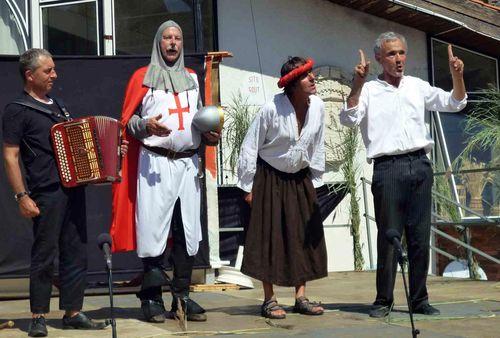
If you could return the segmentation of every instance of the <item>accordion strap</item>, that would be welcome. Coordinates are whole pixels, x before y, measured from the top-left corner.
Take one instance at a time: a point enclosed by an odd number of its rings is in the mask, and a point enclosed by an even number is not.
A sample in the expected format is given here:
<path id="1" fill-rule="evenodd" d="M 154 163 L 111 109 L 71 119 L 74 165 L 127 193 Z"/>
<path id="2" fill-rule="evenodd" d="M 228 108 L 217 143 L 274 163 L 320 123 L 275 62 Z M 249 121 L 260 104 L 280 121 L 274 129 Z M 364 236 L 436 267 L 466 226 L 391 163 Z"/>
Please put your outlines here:
<path id="1" fill-rule="evenodd" d="M 53 98 L 54 101 L 61 110 L 62 111 L 64 115 L 59 114 L 46 108 L 31 101 L 29 101 L 23 98 L 19 98 L 12 101 L 12 103 L 28 107 L 56 118 L 63 118 L 67 120 L 71 119 L 69 115 L 69 113 L 64 104 L 61 100 Z"/>
<path id="2" fill-rule="evenodd" d="M 57 98 L 53 97 L 53 99 L 56 103 L 63 113 L 66 120 L 72 120 L 72 118 L 70 116 L 70 114 L 65 105 L 63 101 L 59 98 Z"/>

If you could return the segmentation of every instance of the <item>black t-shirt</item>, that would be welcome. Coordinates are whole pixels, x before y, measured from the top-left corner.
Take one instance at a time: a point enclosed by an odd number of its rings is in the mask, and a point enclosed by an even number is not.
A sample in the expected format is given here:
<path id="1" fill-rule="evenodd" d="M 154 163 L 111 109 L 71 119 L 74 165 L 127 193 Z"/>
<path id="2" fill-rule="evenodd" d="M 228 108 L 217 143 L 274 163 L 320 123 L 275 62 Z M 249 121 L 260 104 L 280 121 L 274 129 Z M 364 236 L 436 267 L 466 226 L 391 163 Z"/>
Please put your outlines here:
<path id="1" fill-rule="evenodd" d="M 58 117 L 21 105 L 14 103 L 10 103 L 5 107 L 3 117 L 3 141 L 8 144 L 19 145 L 22 160 L 26 173 L 27 186 L 30 191 L 35 191 L 55 183 L 59 183 L 60 180 L 50 138 L 50 131 L 52 126 L 57 123 L 65 121 L 63 117 Z M 36 105 L 44 107 L 62 116 L 62 112 L 55 101 L 51 104 L 44 104 L 34 99 L 25 92 L 20 100 L 27 100 Z"/>

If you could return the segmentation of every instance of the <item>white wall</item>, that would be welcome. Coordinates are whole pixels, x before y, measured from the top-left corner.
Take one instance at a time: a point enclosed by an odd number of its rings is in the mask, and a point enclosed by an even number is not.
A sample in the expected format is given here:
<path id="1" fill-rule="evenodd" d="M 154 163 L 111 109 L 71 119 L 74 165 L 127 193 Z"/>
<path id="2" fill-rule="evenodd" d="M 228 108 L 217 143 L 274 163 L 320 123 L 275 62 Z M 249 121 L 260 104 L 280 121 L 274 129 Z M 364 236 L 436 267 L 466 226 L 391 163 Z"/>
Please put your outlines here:
<path id="1" fill-rule="evenodd" d="M 358 49 L 363 49 L 372 61 L 371 77 L 380 72 L 380 68 L 376 63 L 373 56 L 373 42 L 381 32 L 393 30 L 406 36 L 409 47 L 406 73 L 427 79 L 427 50 L 425 33 L 405 26 L 337 5 L 325 0 L 218 0 L 219 49 L 232 52 L 235 57 L 225 59 L 221 67 L 221 98 L 223 105 L 230 102 L 232 95 L 239 91 L 248 96 L 249 103 L 258 106 L 262 105 L 280 91 L 277 86 L 280 68 L 288 56 L 301 56 L 312 57 L 316 62 L 316 66 L 328 65 L 340 68 L 343 72 L 351 74 L 354 66 L 359 60 Z M 328 249 L 328 271 L 353 270 L 352 241 L 348 227 L 340 226 L 348 223 L 348 204 L 348 196 L 325 221 L 325 232 Z M 358 160 L 363 175 L 371 180 L 372 168 L 365 161 L 364 147 L 362 145 Z M 369 269 L 368 247 L 365 222 L 363 217 L 361 231 L 365 268 Z M 371 230 L 374 265 L 376 262 L 376 226 L 371 221 Z M 360 198 L 361 216 L 365 212 L 363 204 L 363 193 L 360 185 L 357 193 Z M 369 213 L 374 216 L 370 188 L 367 186 L 370 208 Z M 326 177 L 339 177 L 331 174 Z"/>

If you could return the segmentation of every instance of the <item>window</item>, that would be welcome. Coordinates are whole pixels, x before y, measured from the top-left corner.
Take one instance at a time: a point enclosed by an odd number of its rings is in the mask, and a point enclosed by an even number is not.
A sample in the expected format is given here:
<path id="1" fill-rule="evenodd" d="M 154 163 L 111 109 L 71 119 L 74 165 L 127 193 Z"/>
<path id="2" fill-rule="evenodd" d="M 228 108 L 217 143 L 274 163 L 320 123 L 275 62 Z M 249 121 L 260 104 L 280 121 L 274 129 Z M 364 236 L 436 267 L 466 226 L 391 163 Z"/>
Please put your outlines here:
<path id="1" fill-rule="evenodd" d="M 448 168 L 464 150 L 469 136 L 464 133 L 464 123 L 467 116 L 474 108 L 477 103 L 483 99 L 480 92 L 488 88 L 498 88 L 498 63 L 497 59 L 455 46 L 453 50 L 454 54 L 464 61 L 464 79 L 468 95 L 468 103 L 465 109 L 458 113 L 441 113 L 434 115 L 433 126 L 436 134 L 436 166 L 438 171 Z M 473 173 L 454 175 L 450 178 L 457 201 L 484 215 L 496 215 L 500 212 L 498 184 L 498 178 L 499 172 L 491 172 L 482 171 Z M 434 85 L 447 90 L 452 90 L 452 81 L 448 64 L 447 43 L 432 38 L 431 42 L 432 50 L 432 71 Z M 480 169 L 488 166 L 493 158 L 500 155 L 493 153 L 499 149 L 490 151 L 474 151 L 469 159 L 462 163 L 462 169 Z M 466 212 L 464 216 L 472 216 Z"/>
<path id="2" fill-rule="evenodd" d="M 465 62 L 464 76 L 467 92 L 477 92 L 492 86 L 498 89 L 497 60 L 453 45 L 453 53 Z M 452 82 L 449 70 L 447 48 L 448 44 L 435 39 L 432 40 L 433 64 L 433 77 L 435 86 L 448 90 L 452 90 Z"/>
<path id="3" fill-rule="evenodd" d="M 208 51 L 213 49 L 213 0 L 159 0 L 137 1 L 115 0 L 115 22 L 116 54 L 132 54 L 147 55 L 151 54 L 152 43 L 157 29 L 164 22 L 170 19 L 178 23 L 183 31 L 185 52 Z M 201 23 L 195 18 L 201 17 Z M 199 32 L 197 37 L 197 28 Z"/>
<path id="4" fill-rule="evenodd" d="M 99 29 L 97 1 L 87 1 L 74 3 L 49 5 L 41 7 L 42 16 L 43 47 L 55 55 L 96 55 L 100 54 L 99 41 Z"/>

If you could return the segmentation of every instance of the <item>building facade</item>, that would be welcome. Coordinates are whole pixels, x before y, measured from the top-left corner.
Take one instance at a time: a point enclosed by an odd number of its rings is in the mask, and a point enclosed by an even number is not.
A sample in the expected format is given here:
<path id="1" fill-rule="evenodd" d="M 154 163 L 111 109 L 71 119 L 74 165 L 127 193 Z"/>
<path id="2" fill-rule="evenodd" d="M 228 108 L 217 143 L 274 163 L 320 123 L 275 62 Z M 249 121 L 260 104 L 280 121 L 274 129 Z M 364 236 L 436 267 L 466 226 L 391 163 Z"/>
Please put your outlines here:
<path id="1" fill-rule="evenodd" d="M 326 139 L 333 147 L 340 142 L 336 128 L 338 111 L 348 93 L 352 70 L 358 59 L 358 49 L 363 49 L 372 61 L 371 77 L 376 76 L 381 70 L 374 60 L 373 45 L 375 38 L 383 31 L 396 31 L 406 36 L 408 43 L 407 74 L 419 77 L 445 89 L 451 89 L 446 50 L 446 45 L 452 42 L 456 54 L 465 61 L 465 78 L 470 101 L 467 110 L 472 109 L 482 90 L 489 87 L 499 89 L 498 60 L 500 52 L 500 9 L 496 1 L 418 1 L 412 0 L 398 1 L 286 0 L 70 0 L 0 0 L 0 55 L 17 55 L 31 47 L 42 47 L 57 55 L 148 55 L 156 28 L 164 20 L 173 19 L 183 26 L 186 52 L 198 52 L 224 50 L 232 52 L 234 56 L 220 65 L 220 97 L 223 105 L 230 105 L 234 95 L 241 95 L 254 111 L 279 92 L 276 84 L 279 76 L 279 68 L 288 56 L 298 55 L 311 57 L 316 61 L 319 95 L 327 102 L 328 113 L 325 122 L 329 128 Z M 460 114 L 428 113 L 429 127 L 437 142 L 433 156 L 437 171 L 450 165 L 463 149 L 464 136 L 460 126 L 468 111 Z M 354 266 L 348 198 L 325 221 L 330 271 L 352 270 Z M 369 217 L 363 217 L 360 237 L 366 269 L 374 269 L 376 258 L 376 225 Z M 484 215 L 498 215 L 498 190 L 491 184 L 480 192 L 486 201 L 482 211 Z M 344 180 L 339 169 L 343 161 L 330 152 L 325 180 L 332 182 Z M 452 177 L 449 182 L 454 200 L 467 204 L 471 199 L 459 177 Z M 226 161 L 222 146 L 220 155 L 218 184 L 223 185 L 235 183 Z M 358 191 L 362 215 L 374 216 L 370 192 L 366 195 L 360 182 Z M 360 145 L 357 158 L 359 177 L 371 178 L 372 167 L 366 163 L 364 147 Z M 477 162 L 486 163 L 496 154 L 477 153 Z"/>

